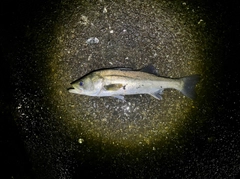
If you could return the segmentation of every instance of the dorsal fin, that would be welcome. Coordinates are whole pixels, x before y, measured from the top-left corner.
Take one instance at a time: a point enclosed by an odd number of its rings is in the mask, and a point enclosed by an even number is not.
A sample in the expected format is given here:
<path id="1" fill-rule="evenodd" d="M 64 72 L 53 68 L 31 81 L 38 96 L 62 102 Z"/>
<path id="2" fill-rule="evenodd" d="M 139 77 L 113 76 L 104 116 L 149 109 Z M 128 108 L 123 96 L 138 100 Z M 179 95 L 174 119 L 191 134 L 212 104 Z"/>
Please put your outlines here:
<path id="1" fill-rule="evenodd" d="M 141 69 L 140 71 L 152 74 L 157 75 L 159 75 L 156 69 L 153 65 L 150 64 L 146 66 Z"/>

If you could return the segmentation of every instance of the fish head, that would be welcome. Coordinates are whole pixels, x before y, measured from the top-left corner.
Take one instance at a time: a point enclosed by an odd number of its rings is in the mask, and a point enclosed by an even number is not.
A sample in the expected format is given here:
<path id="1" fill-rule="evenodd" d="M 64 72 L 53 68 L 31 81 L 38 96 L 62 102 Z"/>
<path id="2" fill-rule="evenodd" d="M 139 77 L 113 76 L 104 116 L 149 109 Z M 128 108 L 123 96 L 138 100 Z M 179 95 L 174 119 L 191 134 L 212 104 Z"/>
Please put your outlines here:
<path id="1" fill-rule="evenodd" d="M 73 87 L 67 90 L 71 93 L 72 93 L 84 95 L 93 96 L 99 92 L 99 86 L 101 85 L 101 81 L 98 77 L 93 75 L 94 74 L 90 74 L 75 81 L 71 83 L 72 86 Z"/>

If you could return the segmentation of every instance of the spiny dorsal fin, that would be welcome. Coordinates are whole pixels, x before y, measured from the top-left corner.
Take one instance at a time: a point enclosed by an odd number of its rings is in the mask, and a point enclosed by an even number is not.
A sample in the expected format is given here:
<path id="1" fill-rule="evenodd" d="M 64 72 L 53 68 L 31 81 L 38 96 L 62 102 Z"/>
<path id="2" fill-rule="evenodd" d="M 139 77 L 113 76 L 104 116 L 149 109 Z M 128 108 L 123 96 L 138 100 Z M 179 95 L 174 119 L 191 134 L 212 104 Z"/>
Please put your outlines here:
<path id="1" fill-rule="evenodd" d="M 156 69 L 153 65 L 150 64 L 146 66 L 141 69 L 140 71 L 152 74 L 157 75 L 159 75 Z"/>
<path id="2" fill-rule="evenodd" d="M 133 69 L 129 67 L 116 67 L 118 68 L 113 68 L 114 70 L 127 71 L 133 71 Z"/>

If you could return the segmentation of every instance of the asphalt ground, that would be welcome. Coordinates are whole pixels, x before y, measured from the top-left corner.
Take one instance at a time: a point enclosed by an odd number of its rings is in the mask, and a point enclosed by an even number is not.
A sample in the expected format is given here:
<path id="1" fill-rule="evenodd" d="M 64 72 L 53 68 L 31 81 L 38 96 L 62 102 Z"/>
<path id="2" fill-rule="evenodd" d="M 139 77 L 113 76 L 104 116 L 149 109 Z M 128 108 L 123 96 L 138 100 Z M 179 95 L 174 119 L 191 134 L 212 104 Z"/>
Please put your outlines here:
<path id="1" fill-rule="evenodd" d="M 1 91 L 2 155 L 8 178 L 78 178 L 84 176 L 93 177 L 144 178 L 235 178 L 239 172 L 239 102 L 237 56 L 239 44 L 239 21 L 235 18 L 239 9 L 239 3 L 172 1 L 121 1 L 117 2 L 107 1 L 55 1 L 49 2 L 41 1 L 34 3 L 26 1 L 22 3 L 15 2 L 6 6 L 6 11 L 2 11 L 3 25 L 1 32 L 1 46 L 2 56 L 1 75 L 2 87 Z M 126 102 L 110 97 L 99 98 L 71 94 L 67 91 L 71 82 L 96 69 L 119 67 L 130 67 L 137 70 L 149 64 L 154 65 L 160 76 L 175 78 L 196 74 L 200 75 L 201 79 L 196 88 L 197 98 L 193 101 L 172 88 L 165 90 L 160 101 L 148 95 L 125 96 Z"/>

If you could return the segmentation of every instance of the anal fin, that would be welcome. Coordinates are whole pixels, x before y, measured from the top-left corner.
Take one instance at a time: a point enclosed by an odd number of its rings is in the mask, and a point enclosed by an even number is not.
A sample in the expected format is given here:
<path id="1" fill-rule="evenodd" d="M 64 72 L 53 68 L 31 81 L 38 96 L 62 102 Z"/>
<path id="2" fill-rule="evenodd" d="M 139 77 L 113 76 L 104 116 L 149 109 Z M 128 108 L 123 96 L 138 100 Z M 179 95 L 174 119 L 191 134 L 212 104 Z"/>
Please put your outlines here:
<path id="1" fill-rule="evenodd" d="M 148 94 L 155 98 L 159 100 L 163 100 L 162 99 L 161 93 L 162 94 L 164 89 L 161 89 L 153 93 L 150 93 Z"/>

